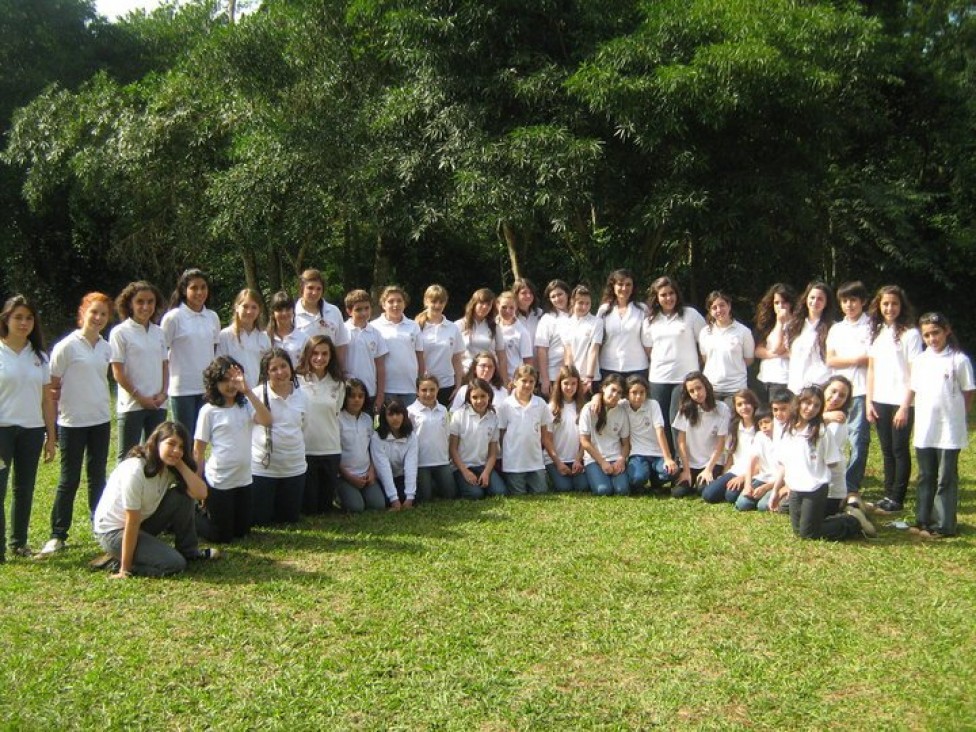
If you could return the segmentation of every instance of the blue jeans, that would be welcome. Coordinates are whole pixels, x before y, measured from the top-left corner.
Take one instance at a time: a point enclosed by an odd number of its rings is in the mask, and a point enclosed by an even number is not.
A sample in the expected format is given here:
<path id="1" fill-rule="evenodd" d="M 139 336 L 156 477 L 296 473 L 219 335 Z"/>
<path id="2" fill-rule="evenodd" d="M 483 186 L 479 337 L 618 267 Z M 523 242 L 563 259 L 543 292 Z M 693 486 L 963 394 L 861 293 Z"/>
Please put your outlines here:
<path id="1" fill-rule="evenodd" d="M 867 420 L 866 413 L 866 397 L 862 395 L 851 399 L 847 420 L 848 430 L 848 439 L 850 446 L 850 457 L 846 475 L 847 493 L 856 493 L 860 492 L 868 456 L 870 440 L 870 424 Z"/>
<path id="2" fill-rule="evenodd" d="M 455 499 L 459 496 L 451 465 L 440 465 L 436 466 L 417 467 L 417 503 L 429 503 L 434 497 L 446 499 Z"/>
<path id="3" fill-rule="evenodd" d="M 616 475 L 608 476 L 596 462 L 585 464 L 585 473 L 592 493 L 599 496 L 624 495 L 630 495 L 630 483 L 628 474 L 626 470 Z"/>
<path id="4" fill-rule="evenodd" d="M 111 424 L 107 423 L 86 427 L 73 427 L 59 426 L 60 476 L 51 513 L 51 537 L 66 540 L 72 522 L 75 497 L 80 484 L 82 465 L 84 461 L 87 475 L 89 518 L 93 515 L 106 483 L 106 469 L 110 440 Z"/>
<path id="5" fill-rule="evenodd" d="M 487 487 L 471 484 L 466 481 L 460 470 L 453 472 L 457 490 L 461 497 L 474 500 L 482 499 L 491 496 L 504 496 L 506 492 L 505 482 L 496 470 L 492 470 L 489 477 L 489 483 Z M 481 476 L 485 466 L 470 466 L 469 469 L 477 476 Z"/>
<path id="6" fill-rule="evenodd" d="M 195 501 L 177 489 L 169 489 L 154 513 L 141 522 L 131 570 L 133 574 L 144 576 L 161 576 L 179 573 L 186 569 L 188 558 L 192 558 L 198 551 L 198 540 L 195 524 Z M 117 559 L 121 558 L 124 529 L 118 529 L 95 536 L 104 551 Z M 170 531 L 174 537 L 175 548 L 156 537 L 163 531 Z"/>
<path id="7" fill-rule="evenodd" d="M 12 549 L 26 546 L 38 465 L 45 438 L 45 428 L 23 428 L 15 426 L 0 427 L 0 458 L 6 467 L 0 469 L 0 557 L 4 556 L 3 542 L 6 536 L 5 502 L 9 474 L 13 471 L 13 494 L 11 510 L 12 528 L 9 544 Z"/>
<path id="8" fill-rule="evenodd" d="M 367 510 L 384 510 L 387 505 L 385 495 L 379 483 L 374 482 L 361 489 L 340 478 L 337 487 L 340 505 L 343 510 L 352 513 L 361 513 Z"/>
<path id="9" fill-rule="evenodd" d="M 145 410 L 145 409 L 120 413 L 118 417 L 118 451 L 117 458 L 120 463 L 132 448 L 145 442 L 153 431 L 166 420 L 166 409 Z"/>
<path id="10" fill-rule="evenodd" d="M 709 503 L 720 503 L 724 501 L 731 503 L 735 503 L 739 497 L 742 489 L 732 490 L 728 488 L 728 483 L 737 476 L 729 471 L 721 475 L 705 486 L 702 491 L 701 496 L 703 500 Z"/>
<path id="11" fill-rule="evenodd" d="M 195 395 L 175 396 L 170 397 L 170 402 L 173 419 L 178 422 L 184 425 L 188 432 L 192 441 L 195 434 L 195 428 L 198 414 L 204 403 L 204 394 L 193 394 Z"/>
<path id="12" fill-rule="evenodd" d="M 736 499 L 735 506 L 736 510 L 743 511 L 757 510 L 761 512 L 768 511 L 770 502 L 773 495 L 773 491 L 769 490 L 758 500 L 750 496 L 741 495 Z M 754 488 L 760 487 L 763 483 L 759 479 L 754 479 L 752 483 Z"/>
<path id="13" fill-rule="evenodd" d="M 509 492 L 513 495 L 538 494 L 543 494 L 548 492 L 548 487 L 545 470 L 536 470 L 538 471 L 516 472 L 509 472 L 504 474 L 505 481 Z"/>
<path id="14" fill-rule="evenodd" d="M 958 464 L 959 450 L 945 450 L 933 448 L 916 448 L 916 458 L 919 469 L 919 480 L 916 513 L 916 522 L 918 526 L 949 536 L 955 535 L 957 530 L 957 513 L 959 493 L 958 476 Z"/>
<path id="15" fill-rule="evenodd" d="M 641 488 L 650 481 L 651 488 L 656 490 L 670 483 L 674 477 L 666 470 L 664 458 L 660 457 L 637 455 L 633 455 L 628 458 L 627 473 L 631 488 Z"/>
<path id="16" fill-rule="evenodd" d="M 585 471 L 574 475 L 564 475 L 559 472 L 554 463 L 546 464 L 546 471 L 549 476 L 554 492 L 581 492 L 589 490 L 589 484 L 587 480 Z M 564 463 L 568 467 L 572 468 L 572 463 Z"/>

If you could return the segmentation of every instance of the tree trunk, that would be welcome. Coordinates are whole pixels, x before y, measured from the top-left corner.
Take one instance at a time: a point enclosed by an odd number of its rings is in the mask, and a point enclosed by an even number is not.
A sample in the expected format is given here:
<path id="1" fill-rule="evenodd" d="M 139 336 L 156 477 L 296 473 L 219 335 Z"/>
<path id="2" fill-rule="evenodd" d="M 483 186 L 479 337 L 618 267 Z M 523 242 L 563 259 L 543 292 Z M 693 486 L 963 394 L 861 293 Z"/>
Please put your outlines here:
<path id="1" fill-rule="evenodd" d="M 371 294 L 375 302 L 379 294 L 381 288 L 392 282 L 392 269 L 382 234 L 376 235 L 376 244 L 374 258 Z"/>
<path id="2" fill-rule="evenodd" d="M 505 242 L 511 266 L 513 279 L 522 279 L 521 269 L 517 247 L 517 239 L 515 230 L 509 221 L 502 221 L 500 226 Z"/>
<path id="3" fill-rule="evenodd" d="M 280 252 L 276 244 L 271 244 L 269 248 L 269 255 L 270 263 L 269 270 L 271 291 L 275 293 L 284 289 L 282 285 L 283 278 L 282 267 L 282 262 Z"/>
<path id="4" fill-rule="evenodd" d="M 250 248 L 245 248 L 242 253 L 242 258 L 245 272 L 246 286 L 251 289 L 260 292 L 258 281 L 257 264 L 255 254 Z"/>

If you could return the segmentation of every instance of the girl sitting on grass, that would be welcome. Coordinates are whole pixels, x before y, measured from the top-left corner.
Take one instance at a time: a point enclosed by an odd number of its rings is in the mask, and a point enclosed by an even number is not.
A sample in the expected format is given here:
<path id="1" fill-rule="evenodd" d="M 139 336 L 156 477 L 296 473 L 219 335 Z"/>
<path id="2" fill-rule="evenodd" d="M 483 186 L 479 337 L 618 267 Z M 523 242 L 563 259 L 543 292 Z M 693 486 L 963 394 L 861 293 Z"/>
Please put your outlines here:
<path id="1" fill-rule="evenodd" d="M 377 476 L 385 494 L 390 512 L 414 507 L 417 490 L 418 441 L 405 407 L 399 399 L 394 398 L 389 400 L 378 409 L 378 427 L 370 439 L 370 453 Z"/>
<path id="2" fill-rule="evenodd" d="M 759 405 L 757 396 L 749 389 L 742 389 L 735 393 L 733 399 L 735 413 L 729 426 L 726 449 L 726 463 L 731 465 L 728 471 L 707 485 L 702 492 L 702 499 L 709 503 L 719 503 L 723 500 L 734 504 L 744 487 L 748 461 L 750 460 L 752 444 L 757 433 L 754 416 Z"/>
<path id="3" fill-rule="evenodd" d="M 477 499 L 493 496 L 504 496 L 506 491 L 504 481 L 495 469 L 498 453 L 499 430 L 497 413 L 492 405 L 492 390 L 490 385 L 482 379 L 476 378 L 469 383 L 464 407 L 451 415 L 449 449 L 452 461 L 457 469 L 454 475 L 459 493 L 464 498 Z"/>
<path id="4" fill-rule="evenodd" d="M 630 483 L 627 471 L 627 460 L 630 450 L 630 422 L 627 414 L 619 406 L 624 387 L 624 381 L 619 374 L 611 373 L 601 383 L 601 400 L 591 409 L 584 409 L 579 421 L 580 442 L 586 454 L 584 458 L 586 477 L 592 492 L 598 496 L 629 495 Z"/>
<path id="5" fill-rule="evenodd" d="M 97 540 L 105 552 L 119 563 L 114 578 L 125 578 L 132 575 L 161 576 L 183 572 L 190 560 L 215 559 L 220 555 L 216 549 L 199 548 L 195 522 L 195 502 L 207 498 L 206 482 L 195 472 L 196 464 L 189 452 L 189 435 L 181 423 L 166 421 L 155 429 L 144 445 L 136 446 L 111 474 L 95 512 L 94 529 Z M 157 537 L 163 531 L 173 533 L 175 549 Z"/>
<path id="6" fill-rule="evenodd" d="M 584 454 L 580 443 L 578 423 L 579 415 L 584 406 L 583 388 L 577 367 L 565 364 L 560 370 L 549 401 L 549 408 L 552 419 L 552 436 L 556 458 L 545 455 L 546 469 L 554 490 L 558 492 L 586 491 L 589 487 L 584 470 Z"/>
<path id="7" fill-rule="evenodd" d="M 713 480 L 716 472 L 722 472 L 720 461 L 724 452 L 730 414 L 728 406 L 723 402 L 717 402 L 710 382 L 700 371 L 693 371 L 685 376 L 680 394 L 677 414 L 673 424 L 682 467 L 677 481 L 672 490 L 672 498 L 695 496 L 696 492 Z"/>

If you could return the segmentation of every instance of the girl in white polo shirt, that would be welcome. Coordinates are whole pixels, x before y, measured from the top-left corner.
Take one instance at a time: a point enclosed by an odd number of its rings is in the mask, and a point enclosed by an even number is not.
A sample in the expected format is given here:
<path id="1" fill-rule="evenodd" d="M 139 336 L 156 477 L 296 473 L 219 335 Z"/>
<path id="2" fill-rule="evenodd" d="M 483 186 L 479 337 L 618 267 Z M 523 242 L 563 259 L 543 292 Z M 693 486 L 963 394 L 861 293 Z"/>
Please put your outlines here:
<path id="1" fill-rule="evenodd" d="M 38 463 L 43 448 L 46 463 L 54 459 L 56 445 L 54 407 L 49 389 L 50 375 L 47 355 L 44 351 L 39 319 L 35 308 L 21 295 L 15 295 L 6 301 L 0 315 L 0 561 L 5 561 L 5 551 L 2 543 L 6 537 L 5 502 L 9 473 L 13 470 L 15 479 L 12 504 L 12 529 L 8 545 L 15 556 L 31 556 L 31 549 L 26 545 Z"/>
<path id="2" fill-rule="evenodd" d="M 475 378 L 469 383 L 464 406 L 451 414 L 449 449 L 452 461 L 456 467 L 455 478 L 459 493 L 464 498 L 477 499 L 493 496 L 504 496 L 506 491 L 504 481 L 495 469 L 498 453 L 499 430 L 497 413 L 492 405 L 492 387 L 484 379 Z"/>
<path id="3" fill-rule="evenodd" d="M 569 323 L 569 306 L 570 288 L 564 281 L 557 279 L 549 282 L 544 291 L 543 307 L 546 311 L 539 322 L 534 340 L 536 364 L 540 374 L 542 396 L 547 398 L 550 394 L 552 384 L 558 376 L 559 371 L 565 360 L 565 342 L 564 333 Z"/>
<path id="4" fill-rule="evenodd" d="M 251 389 L 242 366 L 230 357 L 218 356 L 203 373 L 207 402 L 201 410 L 197 424 L 193 452 L 198 474 L 207 481 L 206 511 L 197 515 L 197 532 L 210 541 L 221 543 L 245 536 L 249 532 L 252 516 L 252 476 L 250 438 L 254 424 L 269 428 L 273 420 L 270 411 Z M 205 460 L 208 444 L 211 456 Z"/>
<path id="5" fill-rule="evenodd" d="M 261 327 L 264 306 L 259 292 L 246 288 L 239 292 L 234 301 L 232 323 L 221 331 L 218 336 L 217 355 L 229 356 L 242 366 L 248 385 L 258 383 L 261 356 L 271 348 L 271 340 Z"/>
<path id="6" fill-rule="evenodd" d="M 731 298 L 717 289 L 709 294 L 705 302 L 707 325 L 700 331 L 698 339 L 700 352 L 704 361 L 703 372 L 712 384 L 717 398 L 731 405 L 732 398 L 735 393 L 747 387 L 747 369 L 754 359 L 754 341 L 751 331 L 738 321 L 733 319 Z"/>
<path id="7" fill-rule="evenodd" d="M 407 407 L 408 415 L 413 423 L 418 441 L 418 500 L 425 502 L 430 501 L 433 496 L 450 499 L 457 498 L 457 488 L 452 471 L 449 450 L 449 415 L 447 409 L 437 402 L 438 383 L 435 377 L 426 375 L 417 380 L 417 400 Z"/>
<path id="8" fill-rule="evenodd" d="M 678 405 L 678 413 L 673 424 L 674 430 L 677 434 L 677 446 L 681 461 L 681 471 L 672 489 L 672 496 L 677 498 L 693 496 L 712 481 L 722 470 L 721 460 L 724 452 L 731 412 L 725 402 L 716 401 L 711 383 L 701 372 L 695 371 L 685 376 Z"/>
<path id="9" fill-rule="evenodd" d="M 503 379 L 510 382 L 515 370 L 522 363 L 533 363 L 533 352 L 532 339 L 522 323 L 516 316 L 516 298 L 513 293 L 506 291 L 499 295 L 497 301 L 498 316 L 497 321 L 497 329 L 501 334 L 505 348 L 506 357 L 509 373 L 504 375 Z"/>
<path id="10" fill-rule="evenodd" d="M 143 281 L 136 281 L 127 285 L 117 297 L 114 304 L 121 323 L 113 328 L 109 336 L 112 374 L 118 386 L 116 408 L 118 423 L 118 461 L 123 460 L 131 448 L 145 442 L 158 425 L 166 420 L 166 404 L 169 380 L 168 352 L 163 331 L 157 324 L 158 316 L 163 306 L 162 295 L 153 284 Z"/>
<path id="11" fill-rule="evenodd" d="M 448 302 L 448 290 L 441 285 L 433 284 L 426 289 L 424 295 L 425 309 L 416 316 L 416 323 L 421 330 L 423 341 L 424 363 L 426 371 L 436 377 L 441 385 L 438 395 L 438 401 L 446 407 L 450 405 L 451 401 L 464 379 L 463 356 L 465 352 L 465 346 L 460 329 L 456 323 L 444 317 L 444 310 Z"/>
<path id="12" fill-rule="evenodd" d="M 299 284 L 300 288 L 298 301 L 295 305 L 295 325 L 308 339 L 314 335 L 328 335 L 336 346 L 338 360 L 344 372 L 346 368 L 345 360 L 349 339 L 344 324 L 344 318 L 338 307 L 324 300 L 325 278 L 318 269 L 306 269 L 301 274 Z"/>
<path id="13" fill-rule="evenodd" d="M 289 355 L 293 363 L 299 363 L 304 345 L 308 338 L 306 333 L 295 326 L 295 307 L 293 298 L 285 291 L 279 291 L 272 296 L 269 308 L 271 314 L 267 331 L 272 346 L 284 349 Z"/>
<path id="14" fill-rule="evenodd" d="M 960 351 L 947 317 L 931 311 L 919 318 L 919 328 L 927 349 L 912 362 L 910 385 L 915 398 L 915 419 L 914 442 L 919 470 L 918 494 L 916 508 L 916 523 L 912 531 L 926 539 L 937 539 L 956 535 L 959 490 L 958 473 L 959 452 L 968 445 L 966 417 L 971 407 L 976 384 L 970 359 Z"/>
<path id="15" fill-rule="evenodd" d="M 342 411 L 339 416 L 341 445 L 340 478 L 338 489 L 340 504 L 345 511 L 359 513 L 367 509 L 382 510 L 387 506 L 383 491 L 378 482 L 376 470 L 371 458 L 370 447 L 373 432 L 373 421 L 364 409 L 368 395 L 364 382 L 356 378 L 347 379 Z"/>
<path id="16" fill-rule="evenodd" d="M 52 394 L 57 404 L 61 461 L 61 473 L 51 513 L 51 537 L 40 552 L 40 556 L 47 556 L 63 549 L 72 522 L 74 501 L 80 482 L 83 461 L 87 471 L 89 518 L 93 515 L 104 488 L 110 439 L 110 395 L 107 377 L 112 350 L 101 334 L 110 319 L 112 300 L 104 293 L 92 292 L 84 296 L 78 310 L 78 329 L 54 346 L 51 359 L 51 380 Z"/>
<path id="17" fill-rule="evenodd" d="M 603 341 L 599 348 L 598 356 L 600 369 L 603 374 L 616 373 L 624 377 L 634 374 L 646 375 L 648 364 L 648 356 L 642 340 L 642 329 L 647 310 L 635 298 L 635 286 L 633 274 L 627 269 L 618 269 L 609 274 L 602 297 L 602 301 L 596 315 L 603 320 Z"/>
<path id="18" fill-rule="evenodd" d="M 463 367 L 468 370 L 476 354 L 486 350 L 495 353 L 499 373 L 504 380 L 507 376 L 508 370 L 503 340 L 496 326 L 497 309 L 495 293 L 488 288 L 480 288 L 474 292 L 466 305 L 463 317 L 455 322 L 461 331 L 465 346 L 465 353 L 463 357 Z"/>
<path id="19" fill-rule="evenodd" d="M 490 384 L 493 395 L 492 404 L 497 411 L 509 393 L 505 387 L 502 378 L 497 369 L 497 359 L 492 351 L 482 351 L 477 354 L 465 374 L 464 378 L 453 399 L 450 408 L 452 412 L 461 409 L 464 404 L 469 383 L 476 377 L 484 380 Z"/>
<path id="20" fill-rule="evenodd" d="M 580 390 L 582 394 L 591 394 L 594 382 L 599 383 L 601 376 L 598 358 L 604 335 L 604 319 L 591 314 L 592 299 L 590 291 L 585 285 L 577 285 L 571 295 L 571 315 L 565 330 L 566 350 L 565 362 L 575 367 L 580 376 Z"/>
<path id="21" fill-rule="evenodd" d="M 755 315 L 755 355 L 760 361 L 757 379 L 760 385 L 758 396 L 763 403 L 768 403 L 772 393 L 785 389 L 788 381 L 789 355 L 786 330 L 792 318 L 793 305 L 796 299 L 796 294 L 792 287 L 783 283 L 776 283 L 769 288 L 756 306 Z"/>
<path id="22" fill-rule="evenodd" d="M 385 364 L 385 396 L 398 398 L 408 407 L 416 398 L 416 379 L 426 371 L 423 350 L 423 339 L 419 326 L 403 314 L 409 302 L 406 292 L 398 286 L 392 285 L 384 288 L 380 295 L 380 304 L 384 312 L 371 323 L 385 340 L 388 351 Z"/>
<path id="23" fill-rule="evenodd" d="M 418 439 L 402 401 L 394 398 L 385 402 L 378 410 L 378 427 L 370 439 L 370 453 L 379 482 L 382 486 L 391 512 L 412 508 L 415 504 L 417 488 Z"/>
<path id="24" fill-rule="evenodd" d="M 169 354 L 169 392 L 173 417 L 184 425 L 190 434 L 194 434 L 197 415 L 204 402 L 203 372 L 213 359 L 221 327 L 217 314 L 206 307 L 209 296 L 209 280 L 206 274 L 198 269 L 187 269 L 180 277 L 170 303 L 170 310 L 163 316 L 161 327 L 165 336 Z"/>
<path id="25" fill-rule="evenodd" d="M 503 402 L 499 412 L 499 424 L 502 447 L 502 466 L 508 492 L 516 495 L 545 493 L 548 489 L 544 464 L 543 448 L 553 460 L 559 459 L 553 444 L 551 435 L 552 415 L 545 401 L 534 395 L 538 377 L 536 369 L 528 364 L 519 367 L 515 373 L 513 391 Z"/>
<path id="26" fill-rule="evenodd" d="M 270 428 L 257 424 L 252 427 L 251 451 L 253 482 L 253 525 L 267 525 L 273 523 L 297 523 L 300 517 L 306 470 L 304 428 L 307 420 L 308 404 L 305 394 L 299 387 L 293 366 L 287 353 L 283 349 L 274 348 L 262 358 L 258 396 L 269 409 L 273 420 Z"/>
<path id="27" fill-rule="evenodd" d="M 793 310 L 793 317 L 787 330 L 787 340 L 790 350 L 787 388 L 795 395 L 805 386 L 812 384 L 822 386 L 832 374 L 825 361 L 827 352 L 826 343 L 828 333 L 835 320 L 836 302 L 833 291 L 824 282 L 810 282 Z"/>
<path id="28" fill-rule="evenodd" d="M 300 387 L 307 399 L 309 408 L 304 431 L 307 468 L 303 501 L 303 512 L 308 515 L 333 511 L 335 506 L 341 451 L 339 416 L 345 394 L 345 385 L 335 346 L 328 336 L 316 335 L 307 342 L 297 369 Z"/>
<path id="29" fill-rule="evenodd" d="M 584 408 L 579 418 L 580 443 L 585 452 L 584 466 L 590 490 L 598 496 L 626 495 L 630 494 L 630 480 L 627 471 L 627 461 L 630 450 L 630 423 L 628 414 L 619 406 L 625 387 L 624 380 L 617 374 L 610 374 L 601 383 L 600 391 L 602 398 L 595 408 Z"/>

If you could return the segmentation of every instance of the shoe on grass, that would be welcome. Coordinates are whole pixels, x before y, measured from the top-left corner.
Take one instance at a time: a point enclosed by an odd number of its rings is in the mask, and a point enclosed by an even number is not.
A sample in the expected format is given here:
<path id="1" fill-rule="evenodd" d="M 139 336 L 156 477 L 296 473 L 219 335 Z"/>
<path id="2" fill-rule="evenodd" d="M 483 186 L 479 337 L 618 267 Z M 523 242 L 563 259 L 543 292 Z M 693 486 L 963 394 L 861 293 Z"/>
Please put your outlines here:
<path id="1" fill-rule="evenodd" d="M 65 541 L 59 538 L 52 538 L 45 544 L 38 554 L 36 558 L 40 559 L 48 557 L 58 552 L 62 551 L 65 547 Z"/>
<path id="2" fill-rule="evenodd" d="M 874 505 L 874 509 L 876 513 L 879 513 L 884 515 L 901 512 L 903 509 L 903 505 L 888 497 L 884 497 Z"/>
<path id="3" fill-rule="evenodd" d="M 190 561 L 200 561 L 215 560 L 220 558 L 221 554 L 220 550 L 211 546 L 210 548 L 206 548 L 198 549 L 196 553 L 186 557 Z"/>
<path id="4" fill-rule="evenodd" d="M 116 558 L 109 554 L 102 554 L 89 562 L 89 568 L 94 571 L 102 571 L 112 569 L 114 565 L 117 565 L 118 561 Z"/>
<path id="5" fill-rule="evenodd" d="M 846 513 L 854 517 L 860 525 L 863 533 L 866 537 L 872 538 L 877 536 L 877 529 L 860 508 L 849 505 L 846 509 Z"/>
<path id="6" fill-rule="evenodd" d="M 28 545 L 23 545 L 12 548 L 12 554 L 17 557 L 26 558 L 32 557 L 34 553 Z"/>

